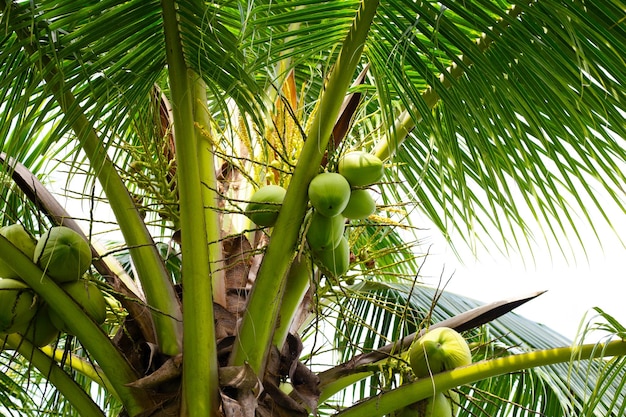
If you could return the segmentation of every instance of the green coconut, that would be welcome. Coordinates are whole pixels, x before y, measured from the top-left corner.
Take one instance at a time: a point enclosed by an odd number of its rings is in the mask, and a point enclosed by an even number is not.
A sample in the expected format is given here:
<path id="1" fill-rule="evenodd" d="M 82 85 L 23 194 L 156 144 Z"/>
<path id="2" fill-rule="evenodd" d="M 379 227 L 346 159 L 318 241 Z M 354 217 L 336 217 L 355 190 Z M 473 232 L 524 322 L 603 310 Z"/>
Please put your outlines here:
<path id="1" fill-rule="evenodd" d="M 311 181 L 308 188 L 308 196 L 311 203 L 316 210 L 321 214 L 328 217 L 332 217 L 338 215 L 344 210 L 348 203 L 351 191 L 349 182 L 341 175 L 337 173 L 323 173 L 314 177 Z"/>
<path id="2" fill-rule="evenodd" d="M 451 417 L 456 415 L 457 405 L 459 401 L 459 397 L 457 393 L 453 391 L 448 391 L 446 392 L 438 392 L 433 396 L 419 401 L 394 412 L 392 417 Z"/>
<path id="3" fill-rule="evenodd" d="M 24 330 L 35 315 L 37 308 L 36 296 L 32 290 L 24 283 L 20 281 L 12 279 L 2 278 L 0 281 L 0 333 L 12 333 Z"/>
<path id="4" fill-rule="evenodd" d="M 432 397 L 430 397 L 425 400 L 418 402 L 418 410 L 417 417 L 452 417 L 454 408 L 449 398 L 442 392 L 438 392 Z"/>
<path id="5" fill-rule="evenodd" d="M 379 181 L 383 177 L 384 169 L 382 160 L 375 156 L 369 153 L 361 151 L 353 151 L 347 153 L 340 158 L 338 165 L 338 172 L 345 177 L 352 187 L 356 187 L 367 186 Z"/>
<path id="6" fill-rule="evenodd" d="M 50 309 L 47 304 L 43 304 L 38 309 L 33 319 L 28 324 L 24 331 L 20 332 L 23 336 L 25 338 L 33 343 L 37 347 L 41 347 L 49 344 L 58 337 L 59 331 L 52 322 L 50 316 Z"/>
<path id="7" fill-rule="evenodd" d="M 376 205 L 374 200 L 368 190 L 362 189 L 355 189 L 357 190 L 352 190 L 348 204 L 341 214 L 348 219 L 357 220 L 365 219 L 376 211 Z"/>
<path id="8" fill-rule="evenodd" d="M 414 373 L 418 377 L 423 377 L 471 364 L 472 360 L 471 352 L 468 344 L 461 334 L 453 329 L 446 327 L 440 327 L 429 331 L 414 342 L 409 351 L 409 360 Z"/>
<path id="9" fill-rule="evenodd" d="M 273 226 L 277 219 L 286 191 L 283 187 L 276 185 L 269 185 L 260 188 L 253 194 L 244 212 L 246 216 L 252 220 L 256 224 L 264 227 Z"/>
<path id="10" fill-rule="evenodd" d="M 348 271 L 350 264 L 350 249 L 348 241 L 345 237 L 342 237 L 339 244 L 336 248 L 324 250 L 314 252 L 314 262 L 327 273 L 334 277 L 336 277 L 344 274 Z"/>
<path id="11" fill-rule="evenodd" d="M 70 297 L 76 301 L 93 321 L 100 325 L 104 323 L 106 319 L 106 301 L 100 289 L 93 282 L 83 279 L 77 281 L 63 284 L 62 288 Z M 50 318 L 53 324 L 57 329 L 65 332 L 69 332 L 67 325 L 57 312 L 51 309 L 50 312 Z"/>
<path id="12" fill-rule="evenodd" d="M 319 250 L 334 249 L 341 241 L 345 228 L 345 218 L 341 215 L 330 217 L 326 217 L 316 211 L 311 214 L 309 226 L 306 235 L 307 242 L 312 250 L 318 251 Z"/>
<path id="13" fill-rule="evenodd" d="M 12 224 L 0 228 L 0 234 L 6 238 L 15 246 L 19 249 L 27 256 L 32 259 L 35 251 L 36 241 L 25 229 L 21 224 Z M 1 259 L 0 260 L 0 277 L 4 278 L 21 279 L 17 273 L 15 273 L 8 263 Z"/>
<path id="14" fill-rule="evenodd" d="M 49 229 L 39 240 L 35 248 L 34 261 L 53 279 L 59 283 L 75 281 L 79 279 L 90 267 L 92 259 L 92 254 L 89 243 L 77 232 L 65 226 L 56 226 Z"/>

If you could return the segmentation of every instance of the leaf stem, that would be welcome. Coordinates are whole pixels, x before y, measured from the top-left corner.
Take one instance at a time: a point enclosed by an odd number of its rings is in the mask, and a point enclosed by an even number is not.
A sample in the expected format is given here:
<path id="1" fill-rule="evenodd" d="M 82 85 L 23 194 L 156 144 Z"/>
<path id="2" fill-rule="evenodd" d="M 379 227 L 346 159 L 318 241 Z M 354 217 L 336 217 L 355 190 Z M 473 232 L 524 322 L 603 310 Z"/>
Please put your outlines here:
<path id="1" fill-rule="evenodd" d="M 175 140 L 177 156 L 177 176 L 179 192 L 183 285 L 184 342 L 183 347 L 183 396 L 182 413 L 187 416 L 219 416 L 219 382 L 213 304 L 213 293 L 207 231 L 213 235 L 218 224 L 209 206 L 205 210 L 203 196 L 211 195 L 206 187 L 215 189 L 215 182 L 202 185 L 198 151 L 201 135 L 195 127 L 194 112 L 195 100 L 203 98 L 197 96 L 196 79 L 190 80 L 183 52 L 177 17 L 176 1 L 172 0 L 162 0 L 164 29 L 175 133 Z"/>
<path id="2" fill-rule="evenodd" d="M 248 302 L 247 308 L 234 344 L 231 359 L 231 365 L 242 365 L 247 362 L 258 375 L 263 375 L 284 292 L 288 269 L 294 257 L 300 226 L 304 218 L 306 208 L 308 184 L 319 171 L 321 161 L 331 135 L 333 126 L 357 66 L 361 59 L 362 50 L 378 6 L 378 0 L 363 0 L 353 24 L 344 42 L 339 56 L 319 103 L 318 110 L 311 122 L 307 131 L 307 137 L 290 183 L 280 212 Z"/>
<path id="3" fill-rule="evenodd" d="M 274 335 L 273 344 L 281 349 L 286 339 L 294 319 L 294 312 L 298 311 L 309 288 L 310 284 L 312 267 L 307 255 L 299 255 L 292 263 L 288 273 L 285 292 L 280 309 L 278 323 Z"/>
<path id="4" fill-rule="evenodd" d="M 417 401 L 430 397 L 436 392 L 446 391 L 460 385 L 469 384 L 485 379 L 526 369 L 561 363 L 605 357 L 626 355 L 626 341 L 616 340 L 603 344 L 590 344 L 541 350 L 483 361 L 477 362 L 471 365 L 436 374 L 429 378 L 423 378 L 366 400 L 334 415 L 338 417 L 358 417 L 366 415 L 371 417 L 382 416 L 404 407 Z"/>
<path id="5" fill-rule="evenodd" d="M 213 288 L 213 301 L 226 307 L 226 297 L 225 278 L 221 237 L 221 227 L 218 206 L 219 196 L 217 190 L 217 180 L 214 159 L 214 146 L 211 127 L 211 122 L 206 104 L 207 103 L 206 84 L 197 74 L 190 72 L 190 82 L 194 91 L 194 101 L 193 106 L 198 152 L 199 175 L 202 186 L 202 198 L 204 210 L 208 247 L 209 267 Z"/>

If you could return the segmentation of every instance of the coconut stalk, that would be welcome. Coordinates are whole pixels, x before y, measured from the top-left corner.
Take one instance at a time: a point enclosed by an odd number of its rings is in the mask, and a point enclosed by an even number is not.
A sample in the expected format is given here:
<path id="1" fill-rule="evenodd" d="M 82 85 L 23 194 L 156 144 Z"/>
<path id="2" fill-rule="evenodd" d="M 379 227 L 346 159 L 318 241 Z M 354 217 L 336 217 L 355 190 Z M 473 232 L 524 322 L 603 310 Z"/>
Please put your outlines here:
<path id="1" fill-rule="evenodd" d="M 606 343 L 581 345 L 542 350 L 477 362 L 471 365 L 436 374 L 429 378 L 422 378 L 408 384 L 403 385 L 395 389 L 375 396 L 337 413 L 333 415 L 337 417 L 383 416 L 421 400 L 433 396 L 435 392 L 444 392 L 461 385 L 469 384 L 485 379 L 538 367 L 576 361 L 626 355 L 626 341 L 616 340 Z"/>
<path id="2" fill-rule="evenodd" d="M 327 123 L 337 119 L 343 99 L 350 85 L 354 73 L 360 61 L 364 44 L 378 6 L 378 0 L 363 0 L 353 24 L 344 42 L 337 61 L 331 73 L 318 106 L 318 111 L 313 118 L 306 133 L 306 140 L 297 163 L 280 212 L 248 302 L 247 308 L 234 344 L 230 360 L 232 365 L 242 365 L 246 363 L 260 376 L 264 374 L 265 367 L 284 293 L 289 267 L 294 258 L 300 226 L 305 216 L 308 184 L 314 176 L 318 174 L 323 156 L 332 132 L 334 123 Z"/>
<path id="3" fill-rule="evenodd" d="M 103 143 L 72 93 L 64 84 L 60 71 L 44 52 L 40 50 L 35 36 L 18 21 L 21 17 L 15 9 L 6 17 L 16 21 L 10 26 L 23 28 L 15 31 L 18 38 L 23 41 L 24 49 L 32 58 L 33 66 L 38 70 L 62 110 L 66 115 L 80 145 L 90 161 L 91 168 L 96 175 L 103 189 L 127 245 L 152 312 L 159 348 L 165 354 L 174 355 L 179 353 L 182 345 L 182 314 L 179 303 L 162 259 L 129 193 L 102 144 Z M 0 6 L 4 9 L 10 7 L 5 0 L 0 0 Z"/>
<path id="4" fill-rule="evenodd" d="M 221 228 L 219 214 L 217 210 L 220 196 L 217 191 L 217 180 L 214 162 L 214 152 L 213 131 L 211 127 L 211 120 L 206 105 L 207 101 L 206 84 L 197 74 L 190 72 L 189 77 L 194 90 L 194 100 L 193 104 L 195 132 L 198 150 L 198 158 L 200 182 L 202 186 L 201 195 L 203 202 L 206 231 L 208 245 L 209 267 L 213 291 L 213 301 L 226 307 L 226 296 L 225 275 L 221 239 Z"/>
<path id="5" fill-rule="evenodd" d="M 105 416 L 105 414 L 87 393 L 60 367 L 48 356 L 36 347 L 29 341 L 25 339 L 18 334 L 11 334 L 3 337 L 2 342 L 0 345 L 14 349 L 30 362 L 41 374 L 46 376 L 48 382 L 61 392 L 66 400 L 70 402 L 75 410 L 79 415 L 86 416 Z"/>
<path id="6" fill-rule="evenodd" d="M 286 287 L 279 313 L 279 318 L 277 327 L 274 334 L 273 344 L 280 349 L 283 345 L 292 326 L 294 318 L 294 313 L 298 312 L 304 298 L 307 292 L 310 287 L 312 266 L 307 256 L 302 255 L 296 258 L 292 263 L 287 276 Z M 308 309 L 308 305 L 303 307 Z"/>
<path id="7" fill-rule="evenodd" d="M 201 145 L 207 147 L 207 142 L 201 138 L 200 130 L 195 128 L 194 112 L 203 96 L 197 92 L 203 83 L 195 78 L 191 81 L 183 52 L 177 17 L 175 0 L 162 0 L 164 30 L 175 133 L 174 137 L 177 155 L 177 177 L 179 193 L 183 286 L 183 311 L 184 325 L 183 370 L 182 383 L 183 387 L 182 416 L 219 416 L 219 381 L 213 305 L 213 293 L 207 232 L 213 236 L 219 232 L 216 212 L 209 208 L 205 210 L 204 201 L 209 199 L 210 207 L 215 207 L 214 194 L 217 187 L 214 173 L 203 179 L 213 183 L 202 184 L 198 151 Z M 203 149 L 199 156 L 211 154 L 210 150 Z"/>

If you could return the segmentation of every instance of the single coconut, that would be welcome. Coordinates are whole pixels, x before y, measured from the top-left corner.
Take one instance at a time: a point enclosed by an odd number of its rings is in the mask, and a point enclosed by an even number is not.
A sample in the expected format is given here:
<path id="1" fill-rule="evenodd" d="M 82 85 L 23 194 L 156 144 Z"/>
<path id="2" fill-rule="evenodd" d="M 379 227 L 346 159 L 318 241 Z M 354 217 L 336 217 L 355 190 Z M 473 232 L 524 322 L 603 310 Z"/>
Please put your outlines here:
<path id="1" fill-rule="evenodd" d="M 25 338 L 33 343 L 37 347 L 41 347 L 49 344 L 58 337 L 59 331 L 53 324 L 50 317 L 50 307 L 46 304 L 42 304 L 38 309 L 33 319 L 28 324 L 24 331 L 20 332 L 23 336 Z"/>
<path id="2" fill-rule="evenodd" d="M 423 377 L 471 364 L 472 360 L 471 352 L 467 343 L 463 337 L 453 329 L 446 327 L 438 327 L 426 333 L 413 343 L 409 352 L 409 361 L 414 373 L 418 377 Z"/>
<path id="3" fill-rule="evenodd" d="M 306 235 L 307 242 L 312 250 L 316 251 L 320 250 L 333 249 L 341 242 L 345 228 L 345 219 L 343 216 L 339 215 L 331 217 L 326 217 L 316 211 L 311 214 L 309 224 Z"/>
<path id="4" fill-rule="evenodd" d="M 2 278 L 0 281 L 0 333 L 12 333 L 24 330 L 35 315 L 37 308 L 36 294 L 24 283 L 20 281 L 12 279 Z"/>
<path id="5" fill-rule="evenodd" d="M 269 185 L 260 188 L 253 194 L 244 212 L 246 216 L 252 220 L 256 224 L 264 227 L 273 226 L 277 219 L 286 191 L 283 187 L 276 185 Z"/>
<path id="6" fill-rule="evenodd" d="M 332 217 L 341 213 L 347 205 L 350 197 L 350 185 L 346 179 L 341 175 L 336 173 L 323 173 L 314 177 L 311 181 L 308 188 L 308 196 L 311 203 L 316 210 L 321 214 L 328 217 Z"/>
<path id="7" fill-rule="evenodd" d="M 92 260 L 92 252 L 89 244 L 79 233 L 65 226 L 56 226 L 49 229 L 39 240 L 35 248 L 34 260 L 46 273 L 46 274 L 59 283 L 74 281 L 78 280 L 90 267 Z"/>
<path id="8" fill-rule="evenodd" d="M 442 392 L 437 392 L 434 396 L 418 402 L 417 405 L 417 417 L 452 417 L 453 413 L 454 407 L 449 398 Z"/>
<path id="9" fill-rule="evenodd" d="M 367 189 L 356 189 L 351 192 L 349 201 L 345 209 L 343 210 L 342 215 L 348 219 L 359 220 L 367 218 L 376 211 L 376 205 L 374 200 Z"/>
<path id="10" fill-rule="evenodd" d="M 332 249 L 323 250 L 314 252 L 314 262 L 333 278 L 344 274 L 348 271 L 350 264 L 350 249 L 348 241 L 345 237 L 342 237 L 338 246 Z"/>
<path id="11" fill-rule="evenodd" d="M 347 153 L 340 158 L 338 165 L 338 172 L 347 179 L 352 187 L 356 187 L 367 186 L 379 181 L 383 177 L 384 167 L 382 160 L 375 156 L 369 153 L 361 151 L 353 151 Z"/>

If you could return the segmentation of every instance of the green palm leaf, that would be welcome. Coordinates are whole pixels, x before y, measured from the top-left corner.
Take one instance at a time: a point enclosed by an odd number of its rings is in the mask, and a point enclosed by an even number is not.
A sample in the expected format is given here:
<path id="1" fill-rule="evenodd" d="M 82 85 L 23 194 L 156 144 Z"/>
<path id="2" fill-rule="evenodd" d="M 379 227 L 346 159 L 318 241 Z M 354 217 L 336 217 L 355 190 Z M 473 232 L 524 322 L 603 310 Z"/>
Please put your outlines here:
<path id="1" fill-rule="evenodd" d="M 2 15 L 3 20 L 12 18 L 11 26 L 24 29 L 37 28 L 32 34 L 36 39 L 40 53 L 50 60 L 47 68 L 56 67 L 64 79 L 64 88 L 72 91 L 82 108 L 76 111 L 85 112 L 96 127 L 105 144 L 110 144 L 117 136 L 126 138 L 154 136 L 148 125 L 137 123 L 151 111 L 151 93 L 156 83 L 162 81 L 165 71 L 165 47 L 161 25 L 161 10 L 158 2 L 134 1 L 130 2 L 108 1 L 85 3 L 44 1 L 32 6 L 27 2 L 14 3 L 11 12 Z M 182 10 L 181 29 L 186 37 L 190 63 L 205 79 L 213 93 L 211 101 L 224 104 L 224 92 L 235 98 L 238 104 L 251 111 L 256 83 L 239 63 L 243 60 L 238 54 L 237 38 L 219 21 L 220 15 L 208 9 Z M 41 90 L 41 80 L 32 74 L 31 62 L 25 59 L 19 47 L 25 43 L 16 40 L 13 34 L 7 32 L 4 36 L 2 85 L 11 83 L 17 88 L 3 89 L 3 94 L 9 93 L 0 114 L 8 122 L 21 113 L 43 112 L 38 108 L 49 101 L 49 91 Z M 41 152 L 66 133 L 77 115 L 65 115 L 65 120 L 40 147 Z M 16 138 L 2 148 L 8 152 L 29 133 L 26 126 L 20 125 L 21 131 L 15 133 Z M 32 93 L 23 94 L 24 80 L 30 80 Z M 35 97 L 38 101 L 32 103 L 23 101 L 23 97 Z M 12 123 L 3 123 L 3 128 L 8 127 Z M 43 138 L 29 135 L 34 140 Z M 200 49 L 207 53 L 197 54 Z M 213 33 L 205 33 L 209 28 Z"/>
<path id="2" fill-rule="evenodd" d="M 509 228 L 516 230 L 530 219 L 524 214 L 528 209 L 535 221 L 558 220 L 545 232 L 558 236 L 575 226 L 575 219 L 569 216 L 570 204 L 575 204 L 588 219 L 591 213 L 585 208 L 588 199 L 607 218 L 593 190 L 597 186 L 606 190 L 622 210 L 624 201 L 614 191 L 623 180 L 622 172 L 614 166 L 613 158 L 624 159 L 623 143 L 617 138 L 624 135 L 620 79 L 624 79 L 623 55 L 618 52 L 625 39 L 619 24 L 620 15 L 614 3 L 595 10 L 591 16 L 577 3 L 516 5 L 516 19 L 483 3 L 476 9 L 474 4 L 451 2 L 440 5 L 421 3 L 409 19 L 384 20 L 380 25 L 380 40 L 371 51 L 372 69 L 395 81 L 393 86 L 378 86 L 386 91 L 384 97 L 397 98 L 410 112 L 416 124 L 402 151 L 396 155 L 397 178 L 403 182 L 405 192 L 417 200 L 421 207 L 446 234 L 457 229 L 467 239 L 475 220 L 476 231 L 494 225 L 506 240 L 510 235 Z M 473 41 L 482 33 L 493 41 L 484 52 Z M 500 18 L 507 26 L 494 32 Z M 398 44 L 384 43 L 385 38 L 399 40 Z M 398 194 L 390 187 L 386 190 L 397 199 Z M 388 11 L 387 16 L 398 15 L 400 11 Z M 394 109 L 387 104 L 383 109 L 388 112 Z M 549 161 L 560 161 L 554 167 Z M 456 59 L 462 53 L 464 60 Z"/>

